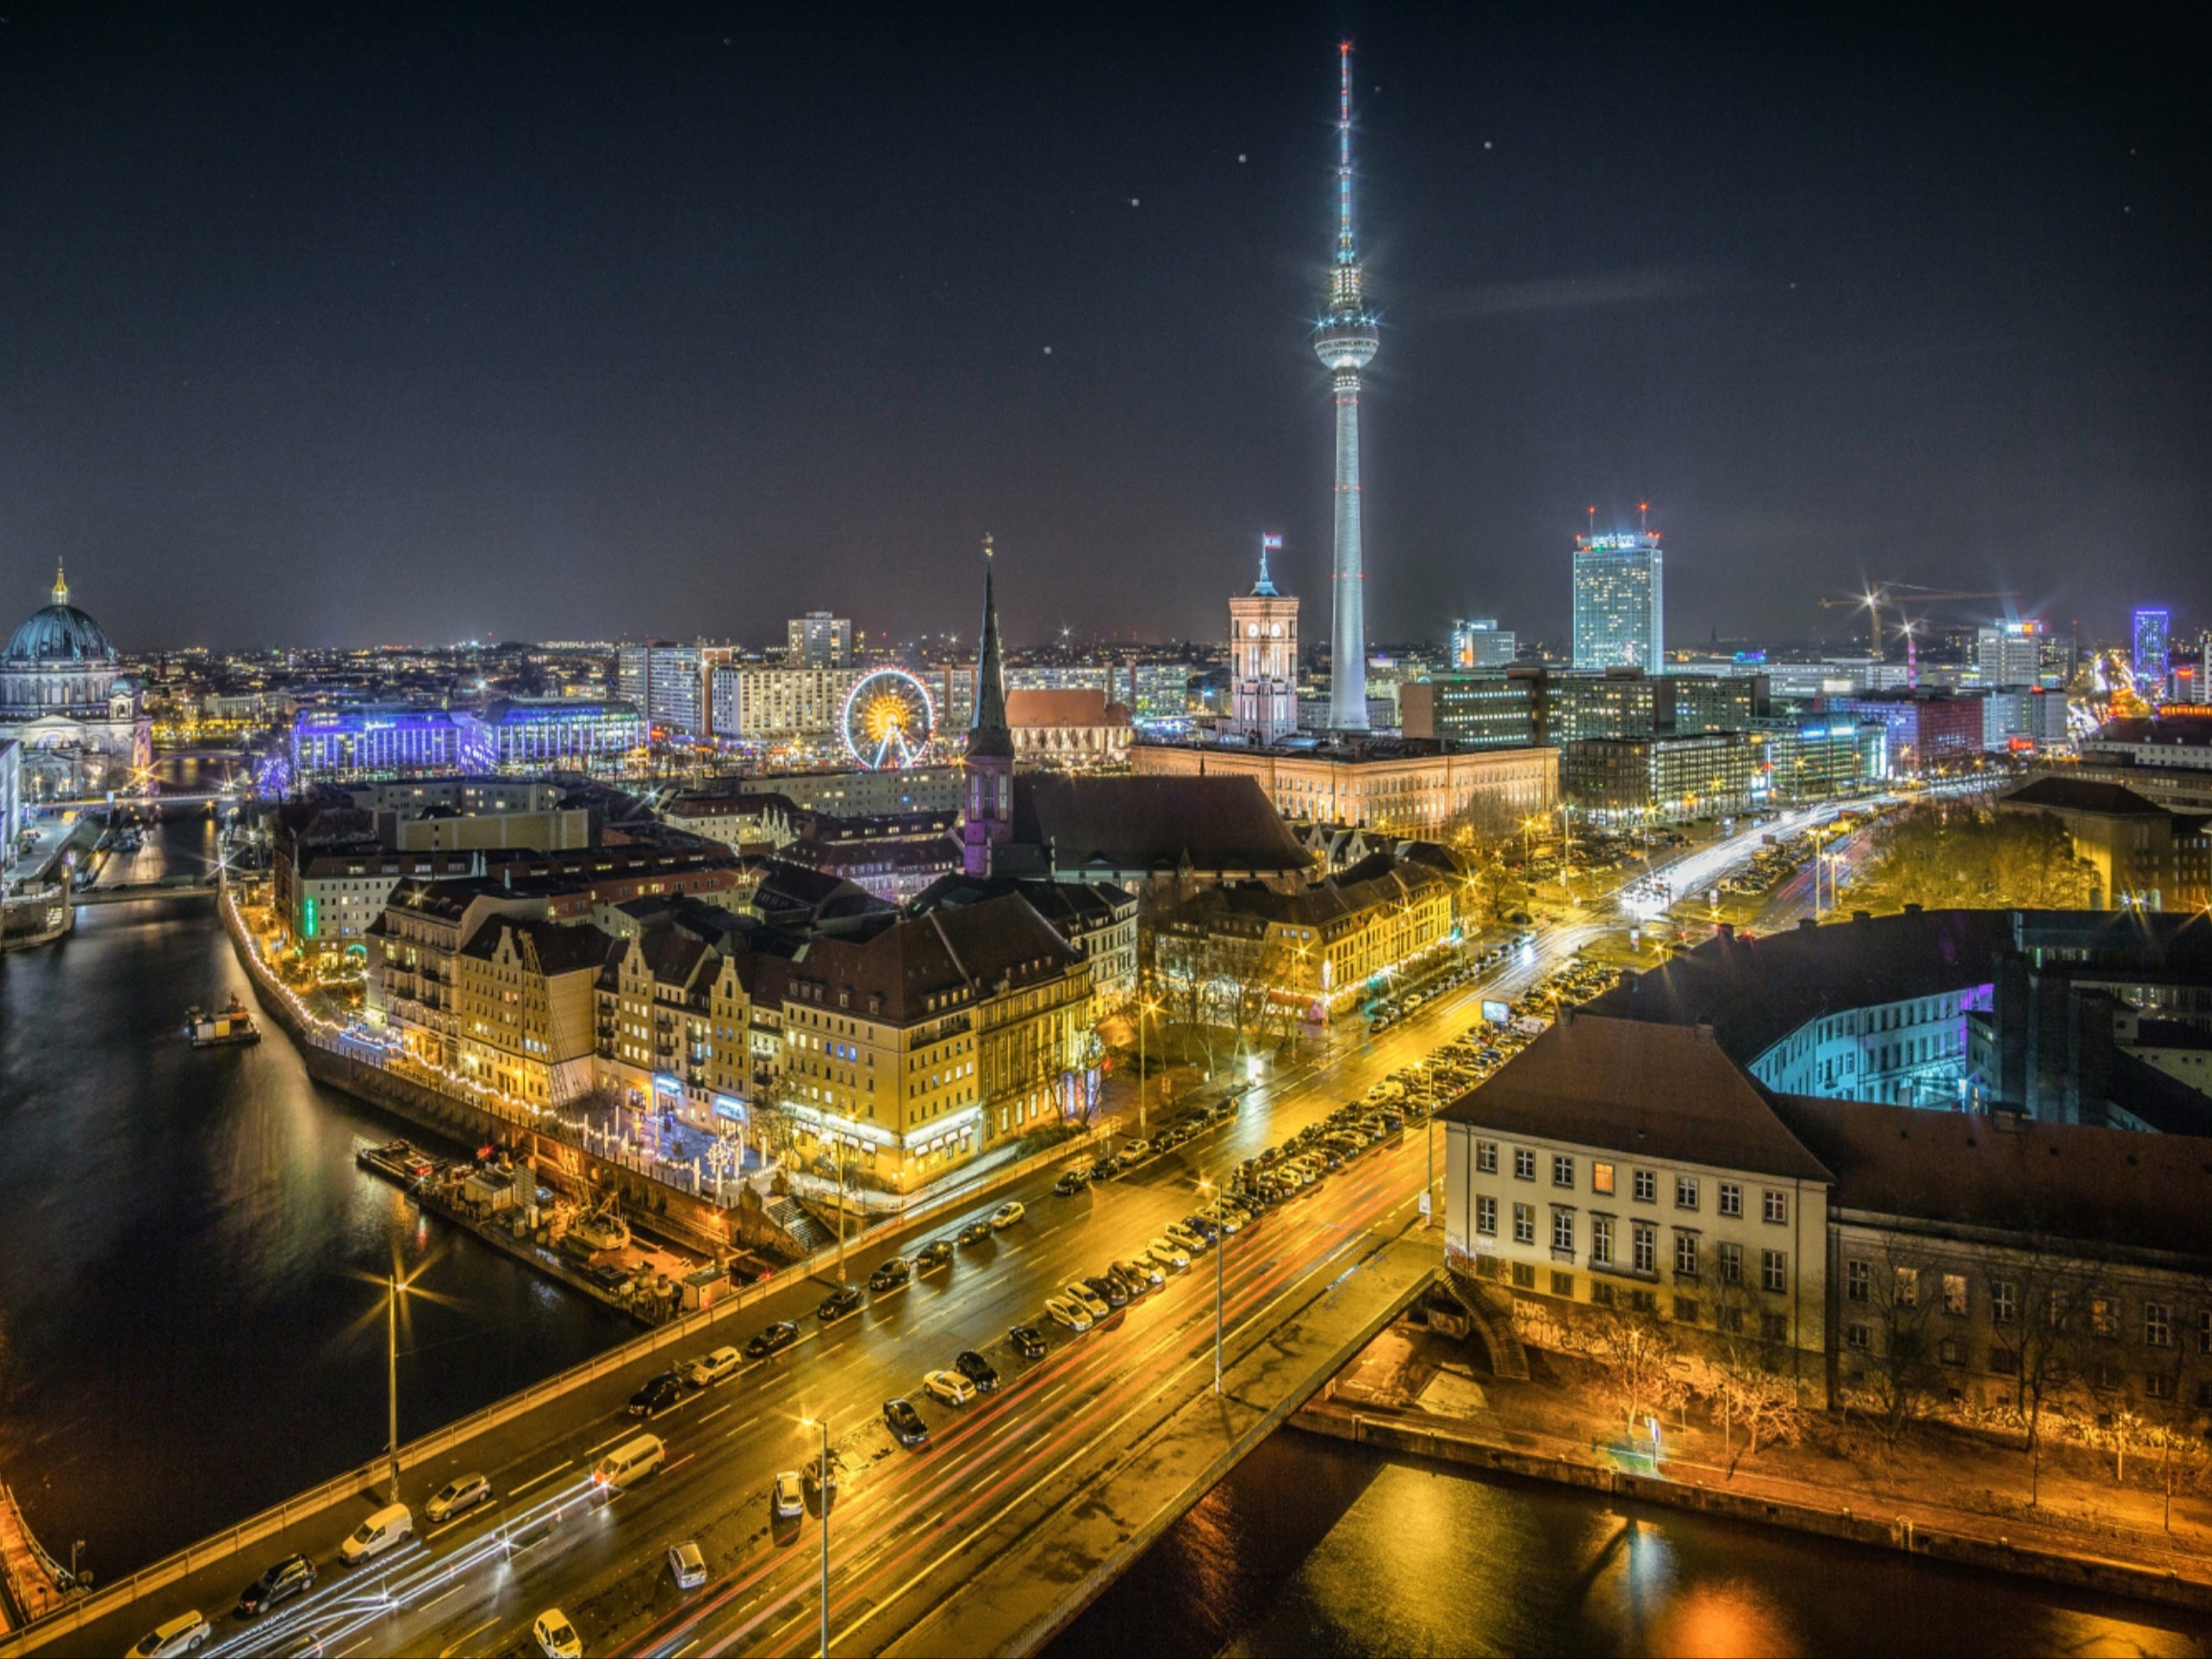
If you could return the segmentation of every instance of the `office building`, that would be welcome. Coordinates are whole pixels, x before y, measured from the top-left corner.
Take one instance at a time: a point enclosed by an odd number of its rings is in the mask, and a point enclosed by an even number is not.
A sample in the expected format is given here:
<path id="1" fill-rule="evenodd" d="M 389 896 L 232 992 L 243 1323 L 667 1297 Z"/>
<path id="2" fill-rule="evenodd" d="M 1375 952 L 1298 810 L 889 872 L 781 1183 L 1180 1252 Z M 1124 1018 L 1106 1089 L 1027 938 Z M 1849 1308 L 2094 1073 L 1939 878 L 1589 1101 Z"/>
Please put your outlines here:
<path id="1" fill-rule="evenodd" d="M 1692 735 L 1591 738 L 1567 743 L 1557 751 L 1560 796 L 1589 821 L 1601 824 L 1683 821 L 1740 814 L 1763 802 L 1767 780 L 1764 744 L 1755 733 L 1736 732 Z"/>
<path id="2" fill-rule="evenodd" d="M 811 612 L 787 623 L 786 666 L 797 668 L 842 669 L 853 666 L 852 631 L 850 619 L 834 617 L 827 612 Z"/>
<path id="3" fill-rule="evenodd" d="M 1885 782 L 1889 774 L 1887 724 L 1876 721 L 1862 722 L 1848 715 L 1767 716 L 1753 723 L 1756 762 L 1766 773 L 1764 793 L 1771 804 L 1793 805 L 1851 795 Z"/>
<path id="4" fill-rule="evenodd" d="M 1533 673 L 1454 674 L 1400 686 L 1401 716 L 1405 737 L 1414 740 L 1443 740 L 1456 746 L 1478 750 L 1525 748 L 1537 744 L 1544 683 L 1540 671 Z"/>
<path id="5" fill-rule="evenodd" d="M 1655 677 L 1663 669 L 1663 556 L 1657 532 L 1576 536 L 1572 555 L 1572 667 L 1579 672 L 1599 672 L 1617 667 L 1636 667 Z"/>
<path id="6" fill-rule="evenodd" d="M 2133 669 L 2138 691 L 2154 705 L 2165 694 L 2169 671 L 2170 646 L 2170 614 L 2165 608 L 2142 608 L 2134 611 L 2133 617 Z"/>
<path id="7" fill-rule="evenodd" d="M 841 730 L 845 702 L 861 677 L 860 670 L 851 667 L 784 666 L 745 663 L 715 667 L 711 675 L 711 697 L 714 736 L 725 741 L 759 742 L 784 738 L 834 739 Z"/>
<path id="8" fill-rule="evenodd" d="M 1456 751 L 1433 742 L 1380 738 L 1258 750 L 1215 746 L 1139 744 L 1131 751 L 1133 771 L 1140 777 L 1252 777 L 1283 818 L 1377 829 L 1404 835 L 1437 835 L 1486 815 L 1506 822 L 1553 809 L 1559 797 L 1559 751 L 1546 748 Z"/>
<path id="9" fill-rule="evenodd" d="M 2067 700 L 2063 692 L 2036 686 L 2015 686 L 1986 691 L 1983 695 L 1983 749 L 1990 752 L 2024 752 L 2065 750 L 2070 745 Z"/>
<path id="10" fill-rule="evenodd" d="M 1978 684 L 1987 688 L 2034 686 L 2042 684 L 2044 629 L 2039 621 L 1999 621 L 1977 629 L 1975 665 Z"/>
<path id="11" fill-rule="evenodd" d="M 1999 811 L 2052 814 L 2067 826 L 2074 852 L 2096 871 L 2093 908 L 2135 908 L 2152 910 L 2204 910 L 2212 896 L 2212 813 L 2173 811 L 2114 783 L 2088 780 L 2062 772 L 2041 775 L 1998 801 Z"/>
<path id="12" fill-rule="evenodd" d="M 1982 752 L 1984 718 L 1980 697 L 1933 688 L 1871 692 L 1817 698 L 1816 711 L 1882 722 L 1888 727 L 1890 766 L 1894 774 L 1927 773 L 1977 759 Z"/>
<path id="13" fill-rule="evenodd" d="M 1467 670 L 1502 667 L 1516 661 L 1516 635 L 1514 631 L 1501 629 L 1494 617 L 1455 621 L 1451 635 L 1450 666 L 1455 669 Z"/>
<path id="14" fill-rule="evenodd" d="M 710 734 L 707 672 L 713 661 L 728 660 L 728 652 L 664 642 L 620 646 L 617 658 L 617 688 L 620 698 L 639 709 L 654 738 L 702 738 Z"/>

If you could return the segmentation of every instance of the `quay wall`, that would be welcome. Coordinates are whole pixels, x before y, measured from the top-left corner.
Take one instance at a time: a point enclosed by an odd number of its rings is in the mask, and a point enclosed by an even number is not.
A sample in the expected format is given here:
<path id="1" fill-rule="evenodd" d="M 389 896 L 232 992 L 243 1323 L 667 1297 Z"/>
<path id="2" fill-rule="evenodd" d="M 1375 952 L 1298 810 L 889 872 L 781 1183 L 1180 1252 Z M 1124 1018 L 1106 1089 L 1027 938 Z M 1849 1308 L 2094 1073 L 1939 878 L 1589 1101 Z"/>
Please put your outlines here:
<path id="1" fill-rule="evenodd" d="M 2183 1577 L 2176 1572 L 1997 1536 L 1981 1537 L 1840 1508 L 1833 1510 L 1633 1472 L 1570 1457 L 1524 1450 L 1444 1429 L 1376 1417 L 1331 1402 L 1307 1403 L 1288 1420 L 1296 1429 L 1406 1454 L 1758 1525 L 1769 1526 L 1975 1567 L 2028 1576 L 2079 1590 L 2178 1606 L 2200 1612 L 2212 1611 L 2212 1581 Z"/>

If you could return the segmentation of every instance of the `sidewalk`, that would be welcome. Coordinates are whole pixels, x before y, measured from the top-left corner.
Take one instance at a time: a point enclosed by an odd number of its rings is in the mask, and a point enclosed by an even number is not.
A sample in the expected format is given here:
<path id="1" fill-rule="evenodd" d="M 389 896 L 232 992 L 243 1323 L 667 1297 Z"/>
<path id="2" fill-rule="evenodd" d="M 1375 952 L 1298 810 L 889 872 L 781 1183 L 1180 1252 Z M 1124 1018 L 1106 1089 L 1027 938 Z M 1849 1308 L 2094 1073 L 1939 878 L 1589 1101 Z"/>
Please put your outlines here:
<path id="1" fill-rule="evenodd" d="M 1293 1420 L 1303 1428 L 1423 1455 L 1811 1531 L 2199 1609 L 2212 1609 L 2212 1509 L 2199 1493 L 2175 1491 L 2171 1530 L 2162 1524 L 2164 1491 L 2116 1483 L 2109 1458 L 2086 1448 L 2053 1446 L 2043 1455 L 2036 1502 L 2030 1502 L 2026 1454 L 1933 1423 L 1917 1424 L 1892 1447 L 1836 1415 L 1817 1414 L 1800 1445 L 1761 1446 L 1755 1457 L 1744 1456 L 1741 1428 L 1731 1437 L 1739 1459 L 1731 1475 L 1718 1427 L 1697 1410 L 1672 1413 L 1660 1425 L 1661 1452 L 1655 1465 L 1649 1441 L 1625 1437 L 1619 1414 L 1605 1406 L 1601 1368 L 1570 1356 L 1533 1349 L 1530 1380 L 1501 1379 L 1469 1365 L 1464 1346 L 1404 1321 L 1379 1337 L 1332 1384 L 1326 1398 Z M 2159 1467 L 2155 1451 L 2130 1461 L 2156 1482 Z"/>

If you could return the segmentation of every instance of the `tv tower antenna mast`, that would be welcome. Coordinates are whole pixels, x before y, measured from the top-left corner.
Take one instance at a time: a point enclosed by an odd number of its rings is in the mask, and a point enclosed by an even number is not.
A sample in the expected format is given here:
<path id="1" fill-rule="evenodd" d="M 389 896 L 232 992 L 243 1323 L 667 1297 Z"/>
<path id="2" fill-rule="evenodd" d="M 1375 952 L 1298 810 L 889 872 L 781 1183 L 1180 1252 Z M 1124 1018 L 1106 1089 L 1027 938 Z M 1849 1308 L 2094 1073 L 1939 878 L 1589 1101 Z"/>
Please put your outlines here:
<path id="1" fill-rule="evenodd" d="M 1339 233 L 1327 286 L 1327 310 L 1316 330 L 1313 348 L 1332 376 L 1336 415 L 1333 611 L 1330 727 L 1339 731 L 1363 732 L 1368 730 L 1359 442 L 1359 398 L 1363 371 L 1380 347 L 1376 320 L 1364 302 L 1364 274 L 1356 251 L 1352 216 L 1351 106 L 1351 45 L 1340 45 Z"/>

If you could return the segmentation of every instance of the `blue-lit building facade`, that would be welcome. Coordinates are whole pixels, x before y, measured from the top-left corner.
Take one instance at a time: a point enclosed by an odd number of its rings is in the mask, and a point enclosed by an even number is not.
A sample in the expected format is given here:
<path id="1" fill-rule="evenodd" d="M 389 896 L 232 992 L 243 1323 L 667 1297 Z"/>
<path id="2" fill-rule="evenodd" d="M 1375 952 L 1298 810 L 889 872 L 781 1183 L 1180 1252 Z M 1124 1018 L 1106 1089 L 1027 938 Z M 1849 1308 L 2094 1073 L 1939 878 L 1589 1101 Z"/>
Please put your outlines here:
<path id="1" fill-rule="evenodd" d="M 2169 669 L 2170 639 L 2170 613 L 2165 608 L 2142 608 L 2133 613 L 2133 670 L 2138 689 L 2143 696 L 2155 703 L 2166 691 Z"/>
<path id="2" fill-rule="evenodd" d="M 613 770 L 644 742 L 644 728 L 636 708 L 623 701 L 510 700 L 496 702 L 481 711 L 394 704 L 302 710 L 294 721 L 288 743 L 289 783 L 454 773 L 481 773 L 557 768 L 583 771 Z"/>
<path id="3" fill-rule="evenodd" d="M 1572 559 L 1572 667 L 1578 671 L 1599 671 L 1619 667 L 1636 667 L 1655 677 L 1663 671 L 1663 557 L 1657 532 L 1576 536 Z"/>

